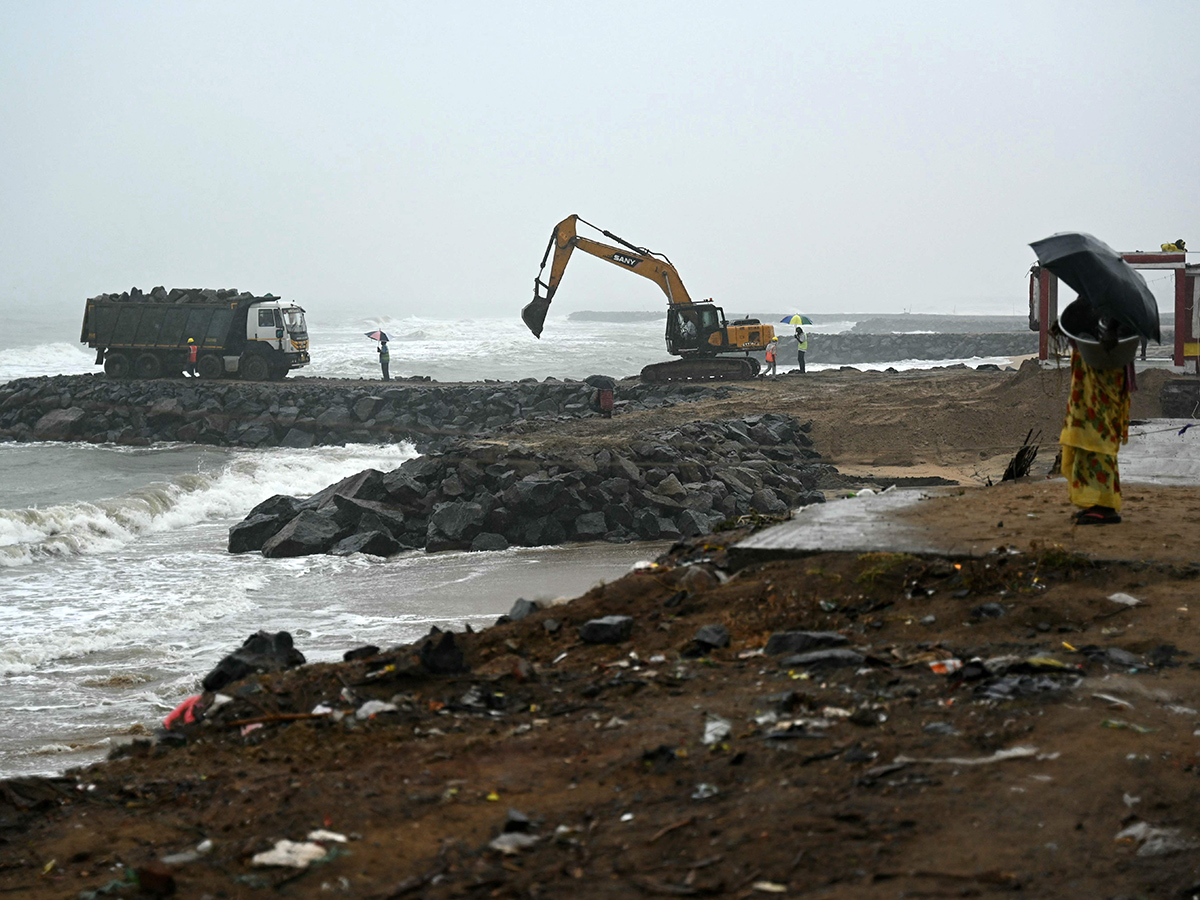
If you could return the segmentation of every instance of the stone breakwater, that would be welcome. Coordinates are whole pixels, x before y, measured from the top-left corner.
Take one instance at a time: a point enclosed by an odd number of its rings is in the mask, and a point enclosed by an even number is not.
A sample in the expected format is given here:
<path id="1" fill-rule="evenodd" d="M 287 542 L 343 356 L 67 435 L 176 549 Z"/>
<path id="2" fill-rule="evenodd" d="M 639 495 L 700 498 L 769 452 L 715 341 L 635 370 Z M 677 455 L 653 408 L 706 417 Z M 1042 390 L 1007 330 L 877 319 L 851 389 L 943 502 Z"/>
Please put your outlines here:
<path id="1" fill-rule="evenodd" d="M 0 386 L 0 441 L 81 441 L 139 446 L 159 441 L 200 443 L 223 446 L 308 448 L 317 445 L 411 442 L 424 452 L 459 436 L 526 427 L 558 418 L 570 419 L 596 415 L 591 406 L 593 388 L 584 382 L 562 381 L 447 384 L 416 382 L 339 382 L 303 379 L 266 383 L 191 380 L 117 381 L 98 374 L 20 379 Z M 734 387 L 726 385 L 651 385 L 623 382 L 617 387 L 614 414 L 727 395 Z"/>
<path id="2" fill-rule="evenodd" d="M 753 513 L 782 515 L 792 508 L 825 500 L 815 486 L 828 466 L 821 463 L 804 426 L 786 414 L 761 414 L 733 420 L 693 422 L 673 429 L 637 432 L 621 448 L 579 448 L 551 454 L 517 442 L 507 444 L 460 440 L 438 453 L 414 459 L 387 473 L 368 469 L 303 500 L 279 494 L 265 501 L 229 531 L 230 552 L 260 551 L 269 557 L 362 552 L 385 557 L 405 549 L 446 550 L 490 550 L 578 541 L 670 540 L 705 534 L 726 520 Z"/>

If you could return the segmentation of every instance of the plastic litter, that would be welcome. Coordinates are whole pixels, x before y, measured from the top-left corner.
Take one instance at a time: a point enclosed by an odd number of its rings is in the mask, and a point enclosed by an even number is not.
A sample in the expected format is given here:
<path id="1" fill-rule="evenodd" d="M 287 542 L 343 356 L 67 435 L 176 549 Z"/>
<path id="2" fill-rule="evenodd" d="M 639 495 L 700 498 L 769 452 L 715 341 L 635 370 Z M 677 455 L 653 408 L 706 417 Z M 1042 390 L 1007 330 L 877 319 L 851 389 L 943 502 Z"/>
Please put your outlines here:
<path id="1" fill-rule="evenodd" d="M 1143 857 L 1163 856 L 1200 847 L 1200 842 L 1186 837 L 1181 829 L 1167 828 L 1156 828 L 1144 822 L 1137 822 L 1124 829 L 1115 836 L 1117 842 L 1128 841 L 1140 844 L 1136 856 Z"/>
<path id="2" fill-rule="evenodd" d="M 517 855 L 522 851 L 533 847 L 540 840 L 537 835 L 516 831 L 504 833 L 491 841 L 489 847 L 500 852 L 505 855 Z"/>
<path id="3" fill-rule="evenodd" d="M 732 731 L 731 723 L 727 720 L 715 715 L 709 714 L 706 718 L 702 740 L 703 745 L 714 745 L 728 738 Z"/>
<path id="4" fill-rule="evenodd" d="M 957 672 L 963 668 L 963 661 L 955 658 L 945 659 L 946 660 L 933 661 L 929 663 L 930 668 L 935 674 L 948 675 Z"/>
<path id="5" fill-rule="evenodd" d="M 348 839 L 345 835 L 327 830 L 323 829 L 317 829 L 310 832 L 307 836 L 308 841 L 347 843 Z"/>
<path id="6" fill-rule="evenodd" d="M 319 844 L 310 842 L 294 842 L 280 839 L 271 850 L 256 854 L 251 859 L 252 864 L 258 866 L 273 866 L 303 869 L 326 855 L 326 849 Z"/>
<path id="7" fill-rule="evenodd" d="M 243 737 L 247 736 L 253 732 L 263 728 L 265 726 L 260 722 L 246 724 L 240 728 L 240 735 Z"/>
<path id="8" fill-rule="evenodd" d="M 198 720 L 194 707 L 203 695 L 195 695 L 187 698 L 183 701 L 170 713 L 163 720 L 163 727 L 169 731 L 177 724 L 190 724 Z"/>
<path id="9" fill-rule="evenodd" d="M 1118 592 L 1108 596 L 1108 600 L 1129 607 L 1141 605 L 1142 601 L 1124 592 Z"/>
<path id="10" fill-rule="evenodd" d="M 1133 709 L 1134 705 L 1130 702 L 1111 695 L 1100 693 L 1091 694 L 1094 698 L 1103 700 L 1111 704 L 1124 708 Z"/>
<path id="11" fill-rule="evenodd" d="M 164 865 L 175 866 L 182 865 L 197 861 L 212 850 L 213 846 L 213 842 L 209 839 L 205 839 L 198 844 L 194 849 L 164 856 L 160 860 Z"/>
<path id="12" fill-rule="evenodd" d="M 358 720 L 366 720 L 381 713 L 398 711 L 398 707 L 394 704 L 388 702 L 377 700 L 371 700 L 362 704 L 356 711 L 355 715 Z"/>
<path id="13" fill-rule="evenodd" d="M 787 893 L 787 886 L 785 885 L 768 881 L 759 881 L 753 883 L 751 886 L 754 891 L 766 893 Z"/>
<path id="14" fill-rule="evenodd" d="M 705 800 L 715 796 L 720 793 L 719 788 L 711 783 L 699 783 L 691 795 L 692 800 Z"/>
<path id="15" fill-rule="evenodd" d="M 894 760 L 894 764 L 901 765 L 918 763 L 966 766 L 990 764 L 1010 760 L 1028 758 L 1037 756 L 1039 751 L 1036 747 L 1028 746 L 1018 746 L 1010 748 L 998 750 L 986 757 L 921 758 L 902 756 L 897 756 Z"/>

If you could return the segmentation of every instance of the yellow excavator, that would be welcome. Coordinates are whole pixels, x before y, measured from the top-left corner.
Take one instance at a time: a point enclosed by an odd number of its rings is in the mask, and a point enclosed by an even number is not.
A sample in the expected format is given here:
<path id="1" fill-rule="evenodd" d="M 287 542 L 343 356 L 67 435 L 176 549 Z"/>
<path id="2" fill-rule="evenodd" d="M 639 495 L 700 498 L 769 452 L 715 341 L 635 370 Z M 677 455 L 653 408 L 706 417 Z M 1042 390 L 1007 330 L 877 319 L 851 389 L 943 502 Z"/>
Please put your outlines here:
<path id="1" fill-rule="evenodd" d="M 652 382 L 695 380 L 743 380 L 757 377 L 760 367 L 757 359 L 749 355 L 752 351 L 763 350 L 774 336 L 774 328 L 753 318 L 727 322 L 722 309 L 709 301 L 692 302 L 677 271 L 666 256 L 635 245 L 572 214 L 554 227 L 535 280 L 533 300 L 522 309 L 521 317 L 535 337 L 540 338 L 547 312 L 573 250 L 578 249 L 654 281 L 665 293 L 669 304 L 666 326 L 667 352 L 682 359 L 647 366 L 641 370 L 641 380 Z M 577 234 L 577 222 L 586 225 L 619 245 L 612 246 Z M 552 249 L 554 253 L 548 282 L 541 279 Z"/>

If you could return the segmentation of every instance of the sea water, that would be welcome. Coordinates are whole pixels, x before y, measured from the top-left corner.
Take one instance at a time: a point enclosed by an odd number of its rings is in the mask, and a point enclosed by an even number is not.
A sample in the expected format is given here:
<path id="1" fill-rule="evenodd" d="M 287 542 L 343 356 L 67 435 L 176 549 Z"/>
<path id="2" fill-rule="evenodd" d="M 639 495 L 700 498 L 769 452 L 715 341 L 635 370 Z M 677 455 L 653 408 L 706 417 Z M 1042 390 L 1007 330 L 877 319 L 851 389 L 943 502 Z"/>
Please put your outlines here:
<path id="1" fill-rule="evenodd" d="M 416 454 L 408 445 L 253 450 L 174 445 L 128 448 L 73 444 L 9 444 L 0 444 L 0 777 L 57 771 L 103 757 L 115 736 L 152 729 L 220 659 L 256 630 L 288 630 L 308 660 L 333 660 L 365 642 L 384 646 L 413 641 L 434 626 L 459 628 L 489 624 L 518 598 L 545 599 L 578 595 L 600 581 L 620 577 L 638 560 L 656 556 L 662 545 L 577 545 L 480 553 L 408 553 L 386 560 L 363 556 L 266 560 L 259 554 L 230 555 L 226 550 L 227 530 L 258 503 L 276 493 L 305 496 L 367 467 L 388 471 Z M 364 333 L 381 327 L 389 333 L 393 375 L 429 375 L 440 381 L 629 375 L 666 358 L 661 322 L 619 324 L 549 319 L 541 341 L 534 340 L 518 319 L 370 318 L 330 323 L 315 312 L 309 315 L 313 364 L 301 374 L 317 377 L 378 378 L 376 346 Z M 79 343 L 40 340 L 53 329 L 29 326 L 0 332 L 0 382 L 28 376 L 95 372 L 94 355 Z M 960 360 L 891 362 L 895 368 L 922 368 Z M 814 326 L 808 330 L 843 331 L 854 325 L 851 321 Z"/>
<path id="2" fill-rule="evenodd" d="M 388 471 L 416 454 L 410 446 L 340 447 L 305 450 L 226 450 L 181 445 L 130 449 L 76 444 L 0 444 L 0 777 L 56 770 L 100 757 L 115 735 L 152 728 L 225 655 L 258 629 L 290 631 L 309 660 L 338 660 L 345 651 L 369 642 L 384 647 L 413 641 L 435 625 L 458 629 L 488 625 L 518 598 L 545 599 L 577 595 L 600 581 L 621 576 L 639 559 L 657 554 L 659 546 L 578 545 L 484 553 L 408 553 L 386 560 L 361 555 L 268 560 L 258 554 L 230 555 L 226 550 L 228 529 L 256 503 L 275 493 L 307 495 L 368 466 Z"/>

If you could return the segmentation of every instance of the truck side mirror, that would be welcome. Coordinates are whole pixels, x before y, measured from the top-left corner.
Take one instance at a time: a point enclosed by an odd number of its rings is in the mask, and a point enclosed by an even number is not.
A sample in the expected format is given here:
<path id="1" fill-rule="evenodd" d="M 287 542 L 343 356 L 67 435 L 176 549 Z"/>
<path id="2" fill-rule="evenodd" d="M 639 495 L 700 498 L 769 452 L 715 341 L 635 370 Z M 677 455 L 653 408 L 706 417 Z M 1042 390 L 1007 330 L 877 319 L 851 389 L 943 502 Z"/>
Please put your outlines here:
<path id="1" fill-rule="evenodd" d="M 281 327 L 277 327 L 276 332 L 276 338 L 281 339 L 284 337 L 284 329 Z"/>

